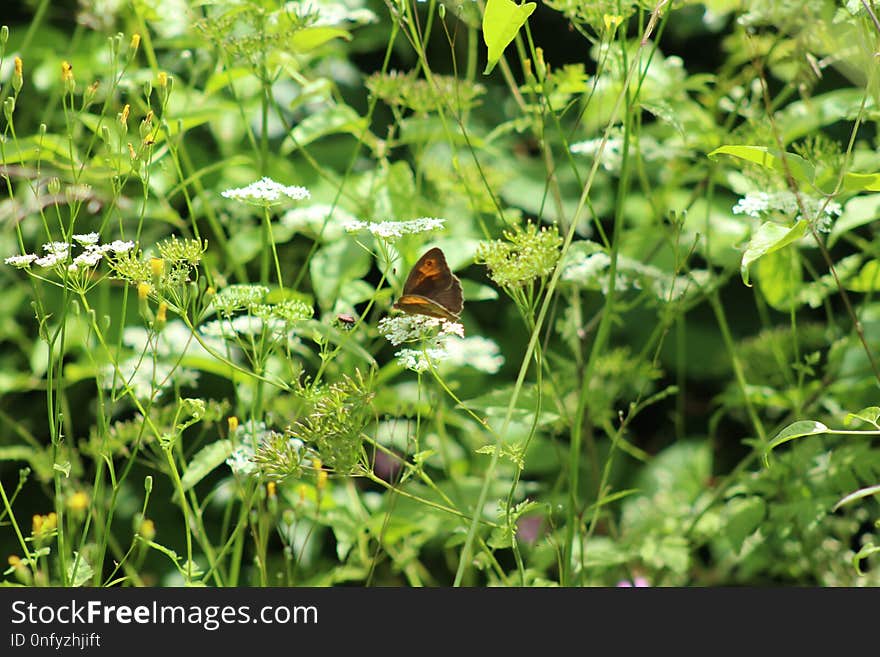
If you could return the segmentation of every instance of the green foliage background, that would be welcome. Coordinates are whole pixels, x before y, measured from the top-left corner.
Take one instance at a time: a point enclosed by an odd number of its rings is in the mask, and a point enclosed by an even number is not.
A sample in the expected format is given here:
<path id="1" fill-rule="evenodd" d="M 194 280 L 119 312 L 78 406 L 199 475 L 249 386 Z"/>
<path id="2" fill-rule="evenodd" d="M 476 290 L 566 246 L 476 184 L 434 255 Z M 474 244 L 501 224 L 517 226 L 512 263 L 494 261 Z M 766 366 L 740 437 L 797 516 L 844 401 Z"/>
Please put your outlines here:
<path id="1" fill-rule="evenodd" d="M 880 202 L 877 53 L 880 27 L 869 3 L 796 0 L 781 2 L 572 0 L 471 2 L 90 0 L 62 3 L 32 0 L 10 8 L 0 40 L 2 253 L 35 257 L 0 267 L 0 546 L 7 585 L 240 585 L 543 586 L 875 585 L 880 452 L 878 250 L 875 234 Z M 431 246 L 441 246 L 464 288 L 463 337 L 430 324 L 403 346 L 390 338 L 404 323 L 391 308 L 413 263 Z M 266 177 L 286 187 L 277 199 L 243 202 L 226 193 Z M 106 246 L 99 263 L 71 265 L 90 250 L 73 236 L 95 232 Z"/>

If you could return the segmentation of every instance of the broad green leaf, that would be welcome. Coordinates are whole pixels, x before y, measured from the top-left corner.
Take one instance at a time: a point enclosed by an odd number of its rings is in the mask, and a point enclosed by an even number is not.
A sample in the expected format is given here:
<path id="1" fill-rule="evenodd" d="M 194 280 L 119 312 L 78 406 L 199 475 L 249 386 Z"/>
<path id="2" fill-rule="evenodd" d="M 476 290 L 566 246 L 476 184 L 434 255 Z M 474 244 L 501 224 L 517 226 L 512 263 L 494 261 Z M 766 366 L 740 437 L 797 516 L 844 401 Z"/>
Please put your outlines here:
<path id="1" fill-rule="evenodd" d="M 194 455 L 181 478 L 181 482 L 184 490 L 189 490 L 228 458 L 233 450 L 231 441 L 222 439 L 209 444 Z"/>
<path id="2" fill-rule="evenodd" d="M 766 222 L 759 227 L 752 236 L 743 255 L 741 263 L 741 273 L 744 284 L 750 287 L 749 276 L 749 266 L 762 257 L 787 246 L 803 237 L 807 229 L 807 222 L 799 221 L 793 227 L 789 228 L 773 222 Z"/>
<path id="3" fill-rule="evenodd" d="M 872 292 L 880 289 L 880 260 L 870 260 L 864 264 L 858 274 L 845 282 L 844 287 L 848 290 L 858 292 Z"/>
<path id="4" fill-rule="evenodd" d="M 769 305 L 777 310 L 786 311 L 801 305 L 802 271 L 800 256 L 796 249 L 783 249 L 768 254 L 759 260 L 756 266 L 756 278 L 762 293 Z"/>
<path id="5" fill-rule="evenodd" d="M 812 133 L 823 127 L 841 120 L 853 120 L 860 109 L 864 96 L 864 91 L 860 88 L 844 88 L 813 96 L 791 103 L 777 113 L 776 121 L 782 130 L 782 140 L 787 144 Z M 874 106 L 873 102 L 869 100 L 868 107 Z"/>
<path id="6" fill-rule="evenodd" d="M 313 290 L 322 309 L 328 309 L 332 307 L 341 289 L 346 283 L 363 277 L 369 272 L 371 264 L 371 258 L 364 248 L 352 240 L 342 240 L 319 249 L 312 258 L 309 265 Z"/>
<path id="7" fill-rule="evenodd" d="M 857 173 L 846 173 L 843 179 L 843 191 L 880 191 L 880 173 L 871 173 L 867 174 Z"/>
<path id="8" fill-rule="evenodd" d="M 880 194 L 868 194 L 850 199 L 844 206 L 842 214 L 837 218 L 832 227 L 828 240 L 828 247 L 833 246 L 842 235 L 853 229 L 872 222 L 880 218 Z"/>
<path id="9" fill-rule="evenodd" d="M 766 147 L 746 145 L 726 145 L 718 148 L 708 154 L 709 157 L 725 154 L 757 164 L 762 167 L 775 170 L 784 173 L 785 169 L 781 155 L 778 151 L 767 149 Z M 806 183 L 812 183 L 814 176 L 814 169 L 811 164 L 798 155 L 791 153 L 785 153 L 785 162 L 795 180 Z"/>
<path id="10" fill-rule="evenodd" d="M 828 427 L 820 422 L 808 420 L 793 422 L 771 439 L 767 446 L 767 452 L 786 442 L 799 438 L 815 435 L 819 435 L 830 432 Z"/>
<path id="11" fill-rule="evenodd" d="M 288 154 L 296 148 L 300 148 L 326 136 L 336 134 L 346 133 L 358 138 L 363 137 L 365 142 L 371 146 L 376 140 L 367 129 L 367 121 L 348 105 L 337 105 L 321 112 L 310 115 L 300 122 L 283 142 L 281 149 L 282 154 Z"/>
<path id="12" fill-rule="evenodd" d="M 515 37 L 526 21 L 536 8 L 536 3 L 531 2 L 520 5 L 510 0 L 488 0 L 484 13 L 482 25 L 484 41 L 487 47 L 487 64 L 483 75 L 491 73 L 506 48 Z"/>
<path id="13" fill-rule="evenodd" d="M 339 38 L 347 40 L 351 40 L 351 34 L 346 30 L 340 28 L 327 26 L 314 26 L 298 30 L 292 34 L 288 42 L 294 52 L 304 53 L 312 50 L 331 40 Z"/>
<path id="14" fill-rule="evenodd" d="M 263 228 L 260 226 L 247 226 L 233 233 L 229 241 L 227 251 L 232 262 L 238 264 L 245 264 L 249 262 L 260 253 L 263 247 Z"/>

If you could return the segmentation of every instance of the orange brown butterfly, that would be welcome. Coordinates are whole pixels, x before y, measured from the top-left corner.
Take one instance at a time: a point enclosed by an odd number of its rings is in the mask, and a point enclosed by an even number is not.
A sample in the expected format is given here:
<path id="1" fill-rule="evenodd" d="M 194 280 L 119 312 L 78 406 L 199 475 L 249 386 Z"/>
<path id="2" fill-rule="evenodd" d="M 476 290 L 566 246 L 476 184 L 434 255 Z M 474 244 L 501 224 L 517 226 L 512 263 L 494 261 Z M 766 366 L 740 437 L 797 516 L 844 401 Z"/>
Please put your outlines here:
<path id="1" fill-rule="evenodd" d="M 440 248 L 431 248 L 414 265 L 405 282 L 402 295 L 392 307 L 410 314 L 419 314 L 460 323 L 460 313 L 463 307 L 463 298 L 461 282 L 450 270 L 443 252 Z"/>

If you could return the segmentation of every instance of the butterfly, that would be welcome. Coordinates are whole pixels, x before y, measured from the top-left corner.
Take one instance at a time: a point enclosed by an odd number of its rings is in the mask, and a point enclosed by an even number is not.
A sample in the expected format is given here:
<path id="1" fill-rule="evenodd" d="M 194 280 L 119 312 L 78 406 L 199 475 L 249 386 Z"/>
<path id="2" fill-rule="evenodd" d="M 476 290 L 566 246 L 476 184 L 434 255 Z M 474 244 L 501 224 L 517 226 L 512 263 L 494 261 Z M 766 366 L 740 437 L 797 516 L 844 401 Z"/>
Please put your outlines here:
<path id="1" fill-rule="evenodd" d="M 443 252 L 440 248 L 431 248 L 414 265 L 405 282 L 402 295 L 392 307 L 410 314 L 420 314 L 455 322 L 459 322 L 463 303 L 463 298 L 461 282 L 450 270 Z"/>

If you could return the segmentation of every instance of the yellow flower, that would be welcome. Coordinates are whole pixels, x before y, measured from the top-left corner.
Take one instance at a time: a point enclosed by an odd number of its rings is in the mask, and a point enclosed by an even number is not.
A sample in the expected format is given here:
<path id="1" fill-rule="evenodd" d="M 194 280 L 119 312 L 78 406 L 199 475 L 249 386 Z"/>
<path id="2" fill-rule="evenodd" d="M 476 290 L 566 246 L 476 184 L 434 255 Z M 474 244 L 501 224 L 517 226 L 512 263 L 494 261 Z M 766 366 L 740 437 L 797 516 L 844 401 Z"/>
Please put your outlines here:
<path id="1" fill-rule="evenodd" d="M 67 501 L 67 506 L 71 511 L 80 512 L 88 508 L 90 501 L 88 494 L 82 491 L 78 491 L 71 496 Z"/>

